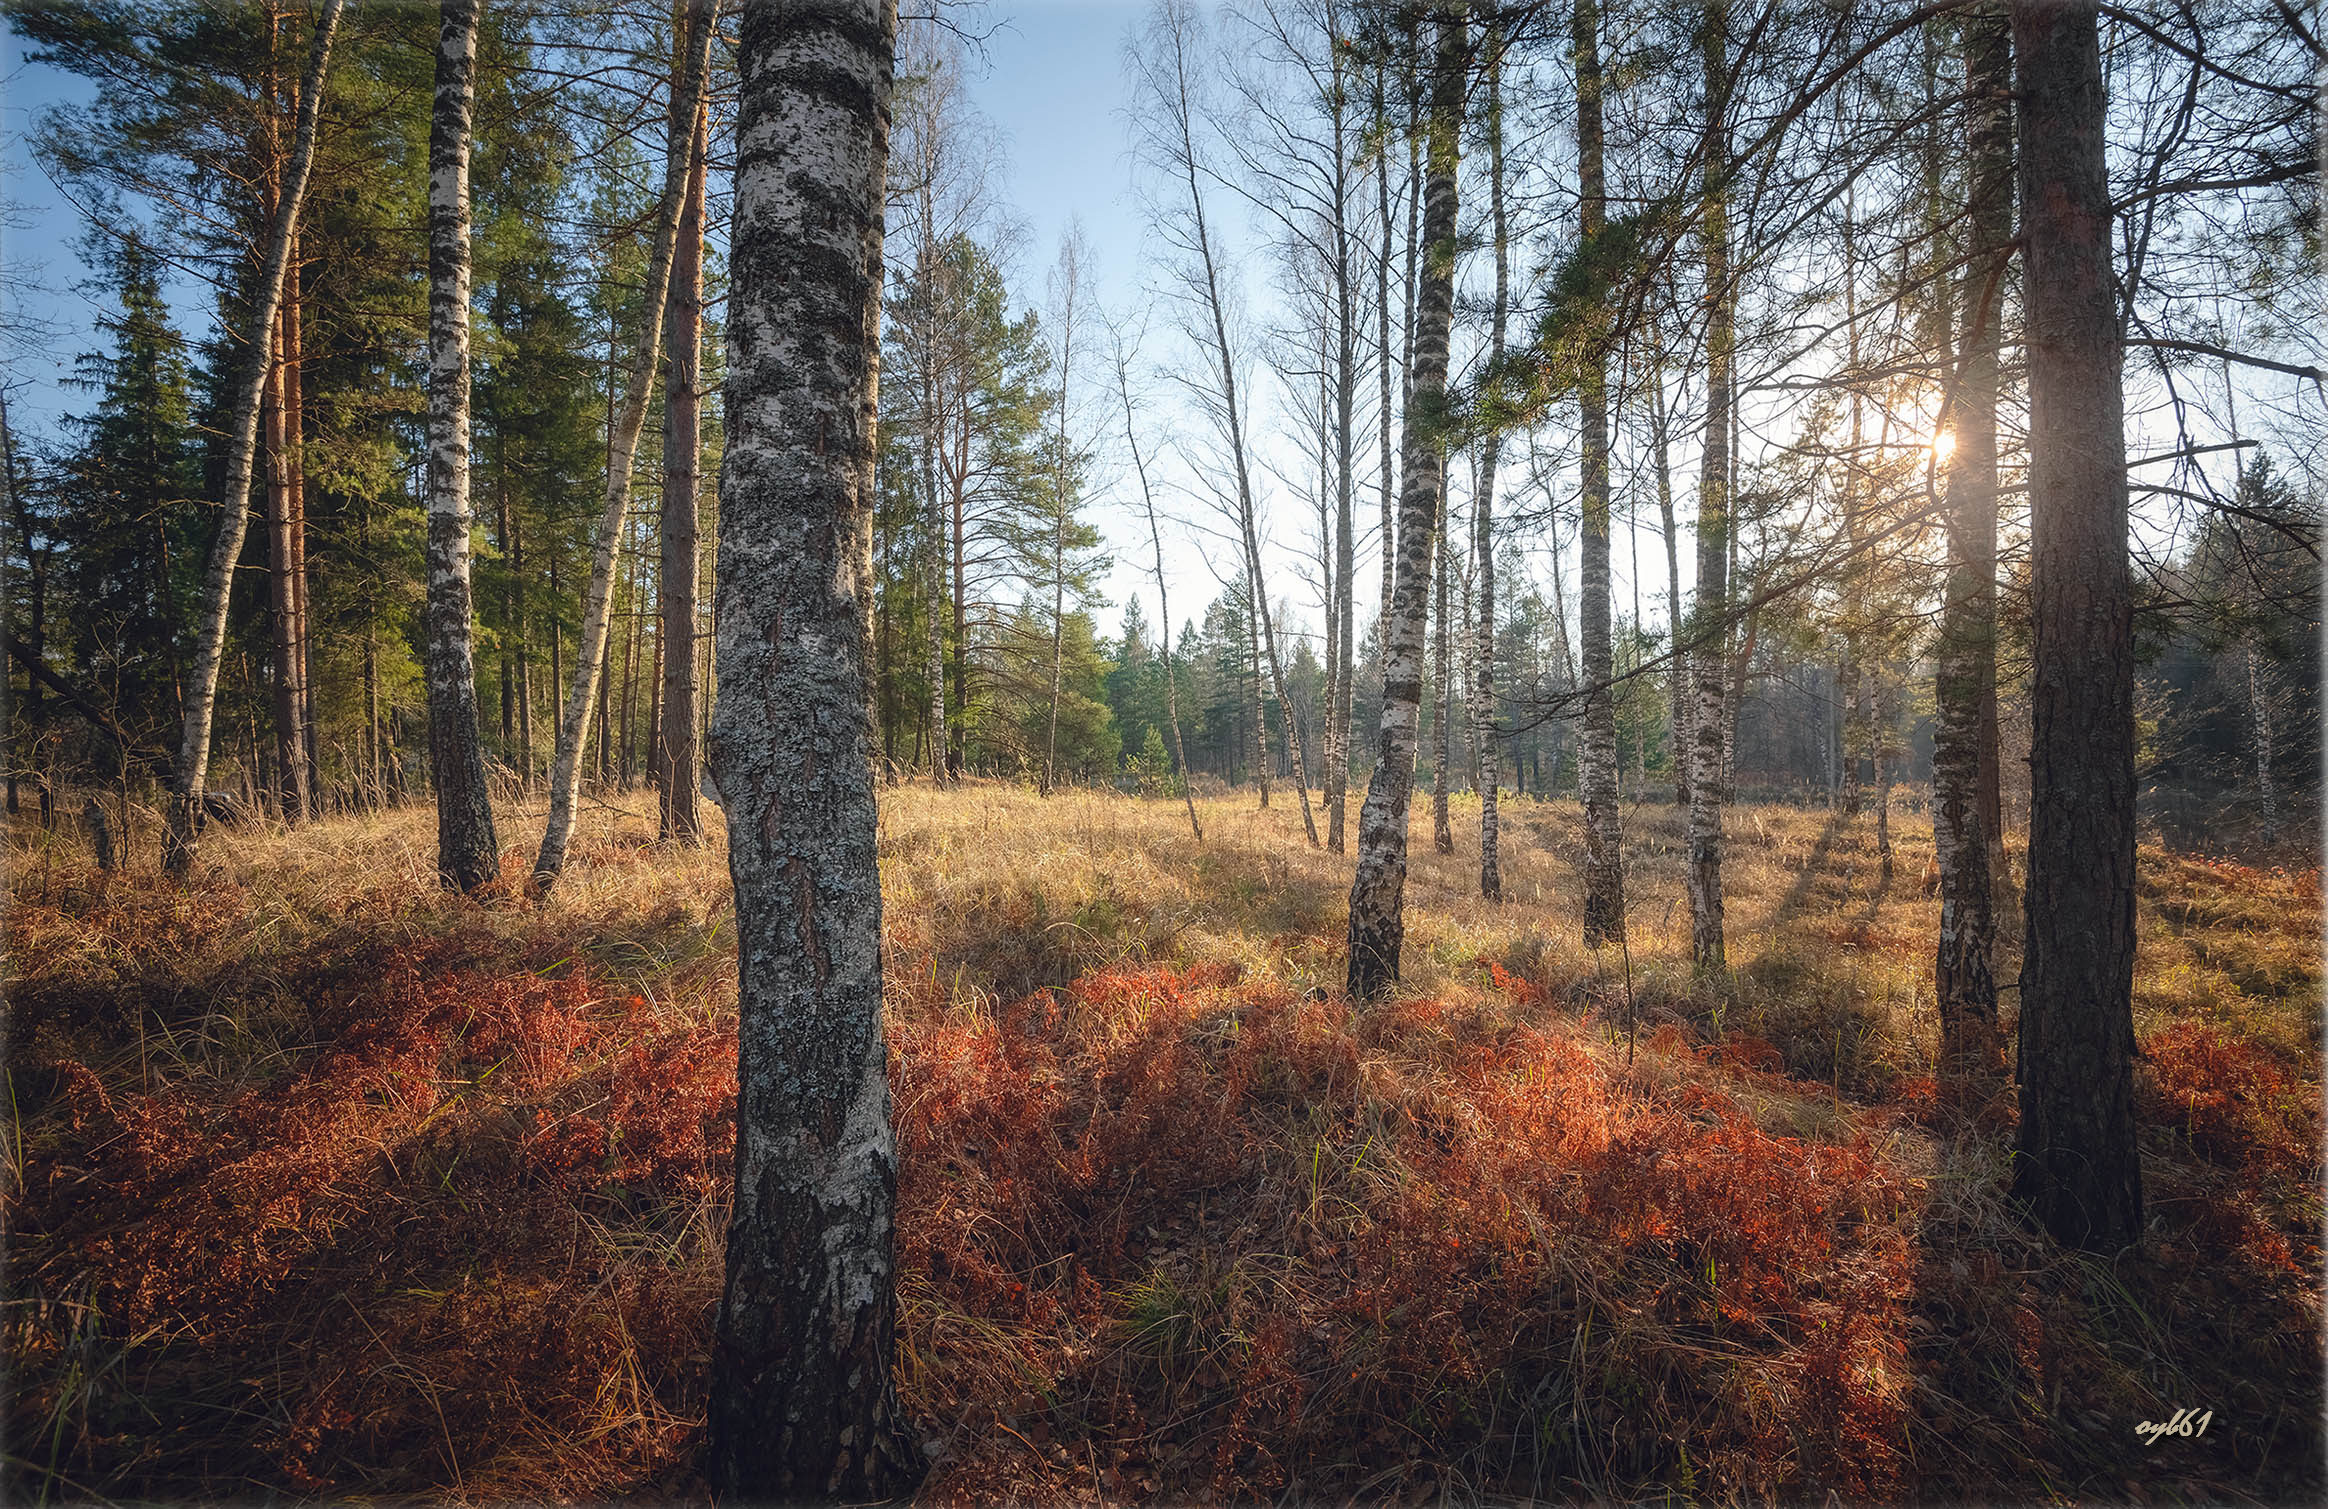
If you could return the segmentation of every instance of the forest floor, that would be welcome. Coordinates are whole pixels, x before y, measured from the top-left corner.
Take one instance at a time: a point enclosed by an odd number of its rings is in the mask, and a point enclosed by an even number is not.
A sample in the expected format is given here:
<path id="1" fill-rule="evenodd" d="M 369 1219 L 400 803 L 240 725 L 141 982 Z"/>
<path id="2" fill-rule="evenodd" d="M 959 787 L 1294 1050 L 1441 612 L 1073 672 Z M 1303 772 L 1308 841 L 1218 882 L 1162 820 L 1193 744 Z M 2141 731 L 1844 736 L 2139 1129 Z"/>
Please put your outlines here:
<path id="1" fill-rule="evenodd" d="M 2311 1503 L 2323 1496 L 2319 875 L 2143 849 L 2136 1012 L 2150 1235 L 2116 1261 L 2071 1256 L 2019 1227 L 2002 1198 L 2015 1112 L 2009 1080 L 1945 1095 L 1932 1078 L 1930 823 L 1902 797 L 1887 877 L 1871 819 L 1774 806 L 1734 809 L 1726 868 L 1732 976 L 1692 985 L 1679 814 L 1663 803 L 1627 809 L 1631 947 L 1590 955 L 1577 942 L 1582 835 L 1573 802 L 1505 804 L 1505 904 L 1476 900 L 1476 804 L 1456 803 L 1457 855 L 1435 856 L 1419 801 L 1402 992 L 1358 1011 L 1339 997 L 1348 860 L 1306 849 L 1291 807 L 1209 800 L 1200 848 L 1178 803 L 979 786 L 885 795 L 882 838 L 893 1074 L 901 1151 L 898 1385 L 932 1463 L 924 1502 L 1756 1500 Z M 734 922 L 722 852 L 659 846 L 648 794 L 588 806 L 570 871 L 547 906 L 438 893 L 429 810 L 215 836 L 208 879 L 180 892 L 148 870 L 99 876 L 81 843 L 19 823 L 11 852 L 6 1465 L 10 1499 L 689 1500 L 728 1194 L 735 1042 Z M 508 887 L 539 835 L 539 805 L 501 813 Z M 2147 1442 L 2136 1426 L 2188 1411 L 2192 1431 Z"/>

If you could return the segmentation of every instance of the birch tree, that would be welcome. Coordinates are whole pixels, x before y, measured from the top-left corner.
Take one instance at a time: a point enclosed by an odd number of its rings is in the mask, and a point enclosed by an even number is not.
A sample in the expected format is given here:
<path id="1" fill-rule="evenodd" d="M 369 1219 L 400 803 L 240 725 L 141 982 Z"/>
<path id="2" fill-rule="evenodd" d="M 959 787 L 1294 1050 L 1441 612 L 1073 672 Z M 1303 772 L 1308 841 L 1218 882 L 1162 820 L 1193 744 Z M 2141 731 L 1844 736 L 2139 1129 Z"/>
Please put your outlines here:
<path id="1" fill-rule="evenodd" d="M 1210 226 L 1202 184 L 1206 172 L 1198 144 L 1198 79 L 1205 65 L 1196 54 L 1200 22 L 1187 0 L 1165 0 L 1157 8 L 1144 45 L 1131 55 L 1136 84 L 1148 96 L 1149 116 L 1141 142 L 1152 163 L 1171 178 L 1175 194 L 1185 190 L 1186 201 L 1159 214 L 1156 222 L 1185 264 L 1178 269 L 1191 311 L 1192 335 L 1205 354 L 1206 381 L 1190 389 L 1218 425 L 1234 482 L 1232 512 L 1240 537 L 1260 650 L 1279 711 L 1307 839 L 1314 846 L 1320 842 L 1309 797 L 1303 745 L 1286 692 L 1284 671 L 1262 559 L 1258 504 L 1252 482 L 1246 419 L 1238 386 L 1238 354 L 1232 339 L 1219 255 Z"/>
<path id="2" fill-rule="evenodd" d="M 1584 942 L 1591 947 L 1622 939 L 1625 926 L 1612 631 L 1610 437 L 1606 343 L 1596 336 L 1588 341 L 1579 378 L 1581 465 L 1580 574 L 1579 608 L 1583 682 L 1587 690 L 1579 749 L 1579 783 L 1585 830 Z M 1592 257 L 1594 242 L 1606 229 L 1602 83 L 1597 0 L 1577 0 L 1571 16 L 1571 45 L 1576 78 L 1579 169 L 1579 240 L 1581 256 Z"/>
<path id="3" fill-rule="evenodd" d="M 1732 365 L 1734 350 L 1734 294 L 1729 263 L 1727 0 L 1709 0 L 1700 23 L 1708 136 L 1704 157 L 1700 235 L 1707 314 L 1707 399 L 1700 467 L 1696 594 L 1689 665 L 1695 688 L 1691 754 L 1687 886 L 1691 903 L 1693 968 L 1704 973 L 1725 968 L 1721 822 L 1724 790 L 1727 570 L 1731 521 L 1729 487 Z"/>
<path id="4" fill-rule="evenodd" d="M 2137 1240 L 2142 1230 L 2143 1195 L 2132 1103 L 2132 982 L 2135 951 L 2135 813 L 2132 606 L 2120 334 L 2097 5 L 2066 0 L 2012 0 L 2029 401 L 2030 588 L 2033 614 L 2031 810 L 2018 1066 L 2020 1121 L 2013 1193 L 2064 1244 L 2109 1252 Z"/>
<path id="5" fill-rule="evenodd" d="M 1266 0 L 1243 20 L 1259 42 L 1260 76 L 1232 69 L 1241 123 L 1226 142 L 1239 167 L 1229 181 L 1274 223 L 1287 260 L 1295 302 L 1311 307 L 1300 346 L 1304 361 L 1315 359 L 1315 373 L 1286 372 L 1290 384 L 1314 374 L 1318 391 L 1314 422 L 1319 467 L 1320 559 L 1325 585 L 1325 692 L 1320 757 L 1327 849 L 1345 851 L 1354 638 L 1356 410 L 1362 359 L 1357 258 L 1361 135 L 1348 35 L 1351 16 L 1344 0 Z"/>
<path id="6" fill-rule="evenodd" d="M 1193 800 L 1193 786 L 1179 716 L 1165 563 L 1157 511 L 1146 463 L 1139 444 L 1132 393 L 1129 380 L 1131 355 L 1120 327 L 1111 326 L 1113 364 L 1124 417 L 1127 448 L 1140 489 L 1151 538 L 1159 597 L 1159 626 L 1160 652 L 1165 674 L 1167 716 L 1173 741 L 1173 754 L 1179 769 L 1183 797 L 1193 836 L 1200 845 L 1204 836 Z"/>
<path id="7" fill-rule="evenodd" d="M 479 0 L 442 0 L 429 154 L 430 372 L 429 388 L 427 678 L 431 767 L 438 817 L 438 872 L 443 883 L 470 892 L 498 875 L 499 856 L 481 748 L 472 648 L 470 453 L 470 157 Z"/>
<path id="8" fill-rule="evenodd" d="M 1436 512 L 1443 479 L 1447 365 L 1456 255 L 1456 221 L 1467 24 L 1466 0 L 1438 0 L 1434 7 L 1436 42 L 1431 76 L 1422 240 L 1425 250 L 1417 288 L 1414 351 L 1405 415 L 1396 568 L 1384 657 L 1384 694 L 1377 759 L 1360 813 L 1358 854 L 1349 905 L 1347 991 L 1354 1000 L 1374 999 L 1398 979 L 1404 928 L 1403 895 L 1407 869 L 1408 819 L 1422 688 L 1424 621 L 1432 575 Z"/>
<path id="9" fill-rule="evenodd" d="M 881 917 L 870 683 L 871 569 L 884 191 L 896 23 L 895 0 L 839 0 L 821 7 L 753 5 L 742 8 L 730 338 L 714 635 L 720 688 L 708 754 L 727 812 L 739 955 L 739 1088 L 735 1190 L 707 1413 L 707 1475 L 722 1496 L 773 1502 L 886 1500 L 913 1487 L 919 1459 L 900 1439 L 894 1383 L 896 1157 L 882 1017 Z"/>
<path id="10" fill-rule="evenodd" d="M 185 690 L 183 730 L 164 845 L 164 867 L 173 876 L 188 876 L 198 860 L 198 839 L 212 734 L 212 718 L 225 643 L 233 574 L 246 535 L 262 396 L 272 363 L 277 313 L 315 154 L 316 128 L 332 47 L 346 0 L 324 0 L 302 81 L 294 143 L 268 230 L 251 313 L 242 371 L 231 394 L 225 431 L 228 445 L 219 527 L 206 566 L 200 615 L 195 626 L 196 658 Z"/>
<path id="11" fill-rule="evenodd" d="M 1476 783 L 1481 803 L 1480 895 L 1490 902 L 1502 901 L 1499 844 L 1499 773 L 1494 675 L 1495 591 L 1493 508 L 1502 447 L 1501 419 L 1491 414 L 1481 441 L 1478 481 L 1473 507 L 1473 573 L 1477 588 L 1471 710 L 1477 756 Z M 1492 25 L 1487 34 L 1487 135 L 1494 274 L 1489 356 L 1490 373 L 1501 367 L 1505 354 L 1510 301 L 1510 235 L 1506 200 L 1505 141 L 1502 89 L 1503 33 Z"/>
<path id="12" fill-rule="evenodd" d="M 653 388 L 678 241 L 678 225 L 688 192 L 695 120 L 704 108 L 713 27 L 692 28 L 674 41 L 683 51 L 671 85 L 684 104 L 668 113 L 664 186 L 657 216 L 657 231 L 647 270 L 644 318 L 631 363 L 624 406 L 610 433 L 603 505 L 595 536 L 592 572 L 585 593 L 580 633 L 566 701 L 561 714 L 551 775 L 549 815 L 531 879 L 536 894 L 545 893 L 562 873 L 579 803 L 583 754 L 593 702 L 599 697 L 609 633 L 617 552 L 629 504 L 633 463 Z"/>
<path id="13" fill-rule="evenodd" d="M 1052 590 L 1049 704 L 1040 793 L 1047 797 L 1053 789 L 1058 743 L 1059 706 L 1062 690 L 1067 596 L 1072 580 L 1069 553 L 1081 470 L 1080 458 L 1070 432 L 1076 333 L 1085 316 L 1079 308 L 1084 281 L 1082 268 L 1087 252 L 1079 224 L 1072 226 L 1063 241 L 1052 277 L 1051 294 L 1058 346 L 1056 409 L 1051 464 L 1051 582 Z"/>
<path id="14" fill-rule="evenodd" d="M 1434 563 L 1433 600 L 1430 612 L 1432 727 L 1432 809 L 1434 851 L 1452 855 L 1454 848 L 1449 798 L 1451 713 L 1454 705 L 1453 687 L 1456 677 L 1452 664 L 1450 597 L 1450 552 L 1445 546 L 1450 515 L 1443 461 L 1431 527 L 1439 545 Z"/>

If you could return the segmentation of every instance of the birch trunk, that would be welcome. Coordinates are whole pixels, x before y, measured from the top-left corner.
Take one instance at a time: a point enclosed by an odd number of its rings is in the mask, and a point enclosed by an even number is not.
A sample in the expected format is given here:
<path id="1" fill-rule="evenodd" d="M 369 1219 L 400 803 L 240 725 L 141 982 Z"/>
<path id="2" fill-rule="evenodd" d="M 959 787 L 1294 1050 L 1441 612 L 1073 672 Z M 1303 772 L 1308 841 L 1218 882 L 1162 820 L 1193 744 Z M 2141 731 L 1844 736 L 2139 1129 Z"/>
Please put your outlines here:
<path id="1" fill-rule="evenodd" d="M 2110 1252 L 2138 1239 L 2142 1230 L 2142 1185 L 2132 1106 L 2132 976 L 2135 952 L 2135 803 L 2132 632 L 2120 330 L 2110 234 L 2113 221 L 2105 158 L 2105 100 L 2097 5 L 2013 0 L 2010 10 L 2017 70 L 2030 431 L 2032 655 L 2032 796 L 2018 1065 L 2020 1122 L 2013 1191 L 2039 1223 L 2063 1244 Z"/>
<path id="2" fill-rule="evenodd" d="M 720 686 L 708 755 L 726 809 L 739 941 L 739 1094 L 735 1189 L 708 1404 L 706 1474 L 722 1497 L 768 1502 L 885 1500 L 912 1487 L 919 1459 L 904 1443 L 891 1373 L 895 1316 L 894 1221 L 897 1169 L 883 1026 L 875 788 L 867 658 L 873 590 L 867 548 L 872 510 L 885 168 L 896 24 L 895 0 L 841 0 L 820 8 L 749 5 L 742 10 L 731 333 L 715 630 Z"/>
<path id="3" fill-rule="evenodd" d="M 1335 455 L 1335 496 L 1334 573 L 1339 595 L 1326 630 L 1332 644 L 1328 660 L 1333 669 L 1333 694 L 1326 709 L 1327 748 L 1320 786 L 1327 813 L 1326 848 L 1335 853 L 1345 852 L 1349 755 L 1353 720 L 1354 600 L 1355 413 L 1359 330 L 1353 276 L 1350 220 L 1352 197 L 1345 54 L 1338 48 L 1334 51 L 1332 144 L 1334 157 L 1333 234 L 1335 301 L 1335 333 L 1333 411 Z"/>
<path id="4" fill-rule="evenodd" d="M 1380 546 L 1381 560 L 1380 607 L 1378 611 L 1378 652 L 1387 647 L 1393 589 L 1396 524 L 1396 475 L 1394 458 L 1392 374 L 1395 366 L 1391 335 L 1391 303 L 1389 278 L 1395 228 L 1390 193 L 1390 159 L 1386 87 L 1387 63 L 1378 63 L 1374 71 L 1373 104 L 1375 119 L 1382 124 L 1383 137 L 1376 167 L 1377 211 L 1380 220 L 1381 240 L 1375 268 L 1377 329 Z"/>
<path id="5" fill-rule="evenodd" d="M 661 622 L 661 686 L 655 728 L 661 837 L 689 845 L 701 840 L 702 820 L 697 803 L 700 774 L 695 732 L 698 685 L 694 651 L 700 571 L 701 352 L 703 317 L 702 273 L 709 128 L 707 101 L 683 121 L 676 89 L 672 103 L 671 138 L 686 134 L 687 189 L 677 230 L 665 321 L 665 431 L 659 548 L 658 610 Z M 688 35 L 712 26 L 717 0 L 686 0 L 684 14 Z"/>
<path id="6" fill-rule="evenodd" d="M 1688 891 L 1691 903 L 1693 968 L 1704 974 L 1726 969 L 1721 869 L 1725 699 L 1728 535 L 1730 531 L 1729 463 L 1734 299 L 1730 278 L 1727 214 L 1728 177 L 1726 0 L 1710 0 L 1705 9 L 1703 39 L 1710 138 L 1706 157 L 1701 231 L 1709 305 L 1707 328 L 1707 412 L 1701 462 L 1693 666 L 1695 690 L 1688 838 Z"/>
<path id="7" fill-rule="evenodd" d="M 1694 743 L 1692 709 L 1695 701 L 1686 642 L 1676 519 L 1671 478 L 1668 421 L 1660 370 L 1653 393 L 1652 422 L 1658 504 L 1668 573 L 1669 655 L 1667 674 L 1670 692 L 1672 734 L 1671 743 L 1675 804 L 1685 808 L 1689 805 L 1689 771 Z"/>
<path id="8" fill-rule="evenodd" d="M 1624 938 L 1624 906 L 1612 623 L 1610 443 L 1605 345 L 1596 341 L 1587 355 L 1579 384 L 1581 457 L 1580 632 L 1586 698 L 1579 752 L 1579 786 L 1584 811 L 1586 888 L 1582 938 L 1589 949 Z M 1572 13 L 1572 49 L 1577 85 L 1581 244 L 1588 247 L 1605 229 L 1602 99 L 1597 0 L 1578 0 Z"/>
<path id="9" fill-rule="evenodd" d="M 430 142 L 430 387 L 429 391 L 427 675 L 431 766 L 438 816 L 438 873 L 444 885 L 471 892 L 499 874 L 499 855 L 480 740 L 472 645 L 470 458 L 470 155 L 479 0 L 442 0 Z"/>
<path id="10" fill-rule="evenodd" d="M 258 432 L 260 398 L 272 364 L 272 334 L 314 155 L 316 126 L 332 45 L 346 0 L 324 0 L 302 85 L 294 144 L 267 237 L 241 376 L 231 394 L 226 431 L 228 445 L 220 527 L 206 564 L 202 607 L 195 627 L 196 657 L 186 690 L 182 741 L 173 776 L 174 788 L 163 848 L 165 868 L 172 876 L 185 877 L 196 864 L 216 692 L 224 648 L 233 574 L 245 539 Z"/>
<path id="11" fill-rule="evenodd" d="M 1449 602 L 1449 552 L 1445 547 L 1448 519 L 1447 492 L 1443 462 L 1431 527 L 1439 546 L 1435 561 L 1431 637 L 1433 654 L 1432 683 L 1432 804 L 1434 849 L 1441 854 L 1454 853 L 1448 790 L 1450 766 L 1449 715 L 1453 707 Z"/>
<path id="12" fill-rule="evenodd" d="M 1435 514 L 1442 480 L 1445 394 L 1456 247 L 1457 191 L 1467 22 L 1465 0 L 1439 0 L 1429 128 L 1430 145 L 1425 234 L 1429 249 L 1419 288 L 1412 382 L 1406 407 L 1396 573 L 1388 637 L 1384 643 L 1385 683 L 1377 759 L 1360 816 L 1358 858 L 1349 902 L 1347 992 L 1355 1001 L 1375 998 L 1398 979 L 1404 927 L 1403 892 L 1407 869 L 1408 821 L 1421 694 L 1424 621 L 1433 561 Z"/>
<path id="13" fill-rule="evenodd" d="M 1063 689 L 1064 620 L 1067 531 L 1072 512 L 1073 460 L 1070 450 L 1069 403 L 1080 278 L 1080 241 L 1072 231 L 1063 246 L 1057 275 L 1058 300 L 1061 311 L 1059 385 L 1055 436 L 1052 561 L 1054 591 L 1048 721 L 1040 794 L 1048 797 L 1055 782 L 1059 705 Z"/>
<path id="14" fill-rule="evenodd" d="M 2256 745 L 2256 775 L 2264 838 L 2267 844 L 2276 842 L 2278 835 L 2278 807 L 2273 772 L 2274 754 L 2274 733 L 2267 683 L 2252 637 L 2244 647 L 2245 672 Z"/>
<path id="15" fill-rule="evenodd" d="M 581 787 L 581 757 L 593 701 L 601 690 L 613 592 L 615 559 L 629 505 L 632 466 L 653 387 L 678 238 L 678 225 L 689 188 L 692 130 L 675 127 L 667 144 L 665 181 L 645 291 L 645 316 L 629 373 L 629 391 L 609 437 L 608 473 L 571 681 L 559 725 L 551 778 L 549 815 L 531 879 L 536 895 L 546 893 L 562 872 L 573 830 Z M 686 102 L 672 119 L 691 123 L 703 107 L 713 27 L 694 28 L 684 39 L 685 51 L 673 79 L 673 90 Z"/>
<path id="16" fill-rule="evenodd" d="M 1193 788 L 1177 711 L 1176 675 L 1171 650 L 1171 621 L 1160 527 L 1142 451 L 1137 440 L 1128 375 L 1129 360 L 1119 343 L 1116 349 L 1116 376 L 1124 411 L 1127 446 L 1132 459 L 1150 529 L 1159 594 L 1161 653 L 1165 670 L 1168 716 L 1187 814 L 1195 841 L 1201 844 L 1204 838 L 1193 800 Z"/>
<path id="17" fill-rule="evenodd" d="M 1288 700 L 1260 554 L 1256 495 L 1252 486 L 1244 416 L 1238 392 L 1234 352 L 1227 328 L 1227 310 L 1201 189 L 1200 157 L 1194 138 L 1192 66 L 1185 29 L 1176 29 L 1170 37 L 1175 50 L 1164 85 L 1174 92 L 1163 102 L 1170 113 L 1172 167 L 1187 189 L 1191 220 L 1191 245 L 1198 259 L 1199 293 L 1204 305 L 1222 422 L 1235 473 L 1236 503 L 1258 640 L 1277 704 L 1307 838 L 1314 848 L 1320 841 L 1309 797 L 1302 740 Z M 1257 740 L 1263 751 L 1263 806 L 1267 794 L 1265 710 L 1256 696 Z"/>
<path id="18" fill-rule="evenodd" d="M 1934 981 L 1943 1068 L 1954 1072 L 1989 1053 L 1997 1022 L 1992 837 L 1981 799 L 1983 687 L 1993 708 L 1996 640 L 1994 562 L 1997 497 L 1998 289 L 2011 232 L 2010 30 L 2001 9 L 1988 5 L 1965 18 L 1966 92 L 1971 105 L 1969 230 L 1974 254 L 1965 271 L 1962 301 L 1966 322 L 1948 420 L 1954 440 L 1943 488 L 1949 553 L 1937 652 L 1933 773 L 1933 827 L 1941 906 Z"/>
<path id="19" fill-rule="evenodd" d="M 1502 446 L 1501 431 L 1491 426 L 1483 438 L 1473 521 L 1474 570 L 1477 586 L 1472 713 L 1481 814 L 1480 895 L 1489 902 L 1502 901 L 1499 843 L 1499 769 L 1493 660 L 1495 617 L 1495 569 L 1493 539 L 1493 506 Z M 1501 72 L 1502 32 L 1493 24 L 1487 31 L 1489 184 L 1495 275 L 1489 358 L 1491 370 L 1501 364 L 1505 353 L 1510 297 L 1508 216 L 1506 207 Z"/>

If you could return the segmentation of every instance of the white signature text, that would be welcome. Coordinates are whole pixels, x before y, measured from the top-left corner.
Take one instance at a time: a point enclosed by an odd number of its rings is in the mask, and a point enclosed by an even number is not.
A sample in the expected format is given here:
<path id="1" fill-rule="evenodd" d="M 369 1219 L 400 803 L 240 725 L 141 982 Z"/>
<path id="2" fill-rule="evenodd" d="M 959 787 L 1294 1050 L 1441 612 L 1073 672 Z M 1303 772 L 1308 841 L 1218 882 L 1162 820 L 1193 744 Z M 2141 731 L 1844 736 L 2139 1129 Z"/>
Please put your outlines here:
<path id="1" fill-rule="evenodd" d="M 2143 1438 L 2145 1445 L 2154 1446 L 2162 1436 L 2196 1437 L 2204 1435 L 2212 1419 L 2212 1411 L 2181 1408 L 2166 1422 L 2142 1421 L 2135 1427 L 2137 1435 Z"/>

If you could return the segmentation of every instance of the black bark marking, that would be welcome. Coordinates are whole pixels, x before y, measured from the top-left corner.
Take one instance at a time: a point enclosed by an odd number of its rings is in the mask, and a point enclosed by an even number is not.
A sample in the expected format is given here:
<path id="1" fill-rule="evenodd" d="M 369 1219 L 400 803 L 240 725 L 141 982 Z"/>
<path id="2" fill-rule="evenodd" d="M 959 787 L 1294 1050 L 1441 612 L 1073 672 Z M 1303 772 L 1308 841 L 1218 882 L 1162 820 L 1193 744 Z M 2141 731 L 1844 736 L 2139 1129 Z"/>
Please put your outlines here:
<path id="1" fill-rule="evenodd" d="M 817 925 L 815 883 L 810 868 L 805 861 L 796 856 L 785 862 L 783 873 L 794 889 L 796 926 L 801 951 L 810 960 L 819 992 L 829 983 L 831 971 L 829 959 Z"/>

